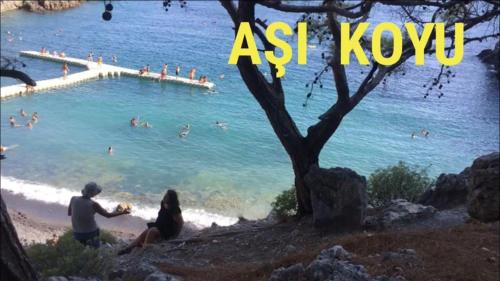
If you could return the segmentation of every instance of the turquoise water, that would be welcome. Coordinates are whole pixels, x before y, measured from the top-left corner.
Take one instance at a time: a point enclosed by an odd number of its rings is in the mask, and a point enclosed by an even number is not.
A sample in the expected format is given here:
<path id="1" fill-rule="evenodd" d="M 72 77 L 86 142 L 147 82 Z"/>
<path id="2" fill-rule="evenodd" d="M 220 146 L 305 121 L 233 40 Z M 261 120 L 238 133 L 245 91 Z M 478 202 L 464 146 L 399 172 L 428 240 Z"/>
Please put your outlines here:
<path id="1" fill-rule="evenodd" d="M 191 1 L 187 10 L 175 8 L 166 13 L 161 8 L 161 2 L 116 2 L 112 21 L 104 22 L 99 18 L 103 10 L 102 3 L 86 3 L 79 8 L 56 13 L 38 14 L 19 11 L 5 14 L 1 16 L 1 39 L 2 55 L 16 56 L 20 50 L 38 50 L 42 47 L 63 52 L 72 57 L 85 57 L 89 50 L 109 61 L 115 53 L 121 66 L 137 69 L 148 63 L 157 73 L 163 63 L 169 63 L 171 73 L 175 64 L 180 63 L 184 77 L 190 67 L 197 67 L 198 74 L 205 74 L 217 85 L 214 91 L 124 77 L 91 81 L 72 87 L 50 91 L 42 94 L 11 99 L 1 102 L 1 141 L 3 145 L 20 145 L 8 153 L 8 160 L 1 163 L 2 187 L 24 192 L 36 185 L 53 187 L 55 197 L 80 189 L 86 181 L 95 180 L 106 188 L 101 197 L 110 200 L 129 200 L 140 208 L 153 208 L 166 187 L 175 187 L 180 193 L 184 208 L 193 210 L 191 220 L 209 220 L 215 214 L 231 217 L 242 215 L 253 218 L 265 216 L 270 208 L 269 204 L 278 193 L 292 185 L 293 175 L 289 158 L 272 131 L 263 112 L 248 91 L 235 67 L 227 64 L 233 36 L 232 25 L 225 11 L 218 3 Z M 323 167 L 340 166 L 349 167 L 366 176 L 376 169 L 402 161 L 427 168 L 433 177 L 442 172 L 459 172 L 478 156 L 499 148 L 499 86 L 493 75 L 475 56 L 482 48 L 491 46 L 494 42 L 485 42 L 480 45 L 466 46 L 464 61 L 455 68 L 457 76 L 445 89 L 445 96 L 439 100 L 435 94 L 424 100 L 425 89 L 421 86 L 438 73 L 439 65 L 430 57 L 425 67 L 415 67 L 411 61 L 405 67 L 406 74 L 390 77 L 386 86 L 377 88 L 345 119 L 338 131 L 327 144 L 319 159 Z M 286 105 L 303 133 L 337 97 L 330 76 L 324 79 L 324 89 L 316 91 L 307 108 L 302 107 L 307 90 L 303 87 L 322 66 L 319 49 L 309 49 L 307 66 L 288 65 L 284 84 L 287 95 Z M 21 58 L 27 65 L 25 70 L 36 79 L 57 77 L 61 75 L 60 64 L 31 59 Z M 16 114 L 21 107 L 28 112 L 38 111 L 41 120 L 31 129 L 9 127 L 8 116 Z M 152 129 L 132 128 L 127 124 L 134 115 L 153 124 Z M 353 65 L 349 67 L 351 89 L 359 84 L 361 67 Z M 262 11 L 265 18 L 295 22 L 296 16 Z M 32 194 L 42 200 L 62 202 L 67 199 L 49 198 L 42 188 Z M 178 137 L 181 125 L 192 124 L 190 135 L 183 140 Z M 423 128 L 431 132 L 430 137 L 411 139 L 410 134 Z M 380 11 L 375 17 L 379 21 L 390 20 L 391 14 Z M 223 130 L 214 125 L 216 121 L 228 122 L 228 130 Z M 114 156 L 106 155 L 107 146 L 113 146 Z M 2 86 L 18 82 L 7 79 L 2 79 Z M 195 216 L 200 212 L 207 212 L 206 216 Z M 17 115 L 17 121 L 28 122 Z M 72 73 L 80 70 L 71 66 Z"/>

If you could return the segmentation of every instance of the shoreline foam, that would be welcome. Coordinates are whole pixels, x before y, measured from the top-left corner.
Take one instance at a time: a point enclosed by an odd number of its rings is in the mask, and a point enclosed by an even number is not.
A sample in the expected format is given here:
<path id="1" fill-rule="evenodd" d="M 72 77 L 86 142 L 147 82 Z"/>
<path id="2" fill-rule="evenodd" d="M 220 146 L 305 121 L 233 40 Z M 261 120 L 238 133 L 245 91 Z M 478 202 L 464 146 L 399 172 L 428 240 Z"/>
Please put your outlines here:
<path id="1" fill-rule="evenodd" d="M 11 177 L 1 176 L 0 181 L 2 190 L 10 192 L 13 195 L 21 196 L 27 201 L 37 201 L 44 204 L 55 205 L 59 206 L 64 209 L 61 210 L 64 216 L 66 215 L 66 208 L 71 197 L 80 195 L 79 191 L 56 187 L 50 185 L 23 180 Z M 204 210 L 188 208 L 182 208 L 184 220 L 199 229 L 211 226 L 214 222 L 221 226 L 227 226 L 236 223 L 238 219 L 217 214 L 210 213 Z M 151 206 L 142 206 L 137 202 L 130 202 L 133 206 L 132 212 L 130 217 L 136 218 L 142 221 L 154 220 L 157 216 L 158 208 Z M 110 211 L 114 209 L 120 202 L 113 199 L 102 196 L 98 196 L 95 200 L 101 204 L 105 208 Z M 17 209 L 14 205 L 12 209 Z"/>

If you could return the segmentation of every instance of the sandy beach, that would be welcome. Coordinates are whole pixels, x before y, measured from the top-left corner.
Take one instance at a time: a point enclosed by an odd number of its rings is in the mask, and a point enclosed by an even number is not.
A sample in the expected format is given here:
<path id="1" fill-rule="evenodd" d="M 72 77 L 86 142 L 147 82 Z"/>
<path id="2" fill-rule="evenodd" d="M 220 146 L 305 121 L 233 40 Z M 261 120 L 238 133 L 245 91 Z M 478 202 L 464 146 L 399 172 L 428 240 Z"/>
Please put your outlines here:
<path id="1" fill-rule="evenodd" d="M 62 234 L 67 230 L 71 228 L 71 221 L 69 216 L 67 216 L 67 207 L 56 204 L 48 204 L 44 202 L 31 200 L 27 200 L 21 195 L 14 194 L 8 191 L 2 190 L 1 195 L 7 206 L 10 215 L 20 240 L 25 245 L 36 243 L 45 243 L 46 240 Z M 115 236 L 123 240 L 128 240 L 133 238 L 146 228 L 146 221 L 140 218 L 132 216 L 123 216 L 107 219 L 97 215 L 96 219 L 99 226 L 102 229 L 111 231 Z M 100 200 L 96 199 L 97 203 Z"/>

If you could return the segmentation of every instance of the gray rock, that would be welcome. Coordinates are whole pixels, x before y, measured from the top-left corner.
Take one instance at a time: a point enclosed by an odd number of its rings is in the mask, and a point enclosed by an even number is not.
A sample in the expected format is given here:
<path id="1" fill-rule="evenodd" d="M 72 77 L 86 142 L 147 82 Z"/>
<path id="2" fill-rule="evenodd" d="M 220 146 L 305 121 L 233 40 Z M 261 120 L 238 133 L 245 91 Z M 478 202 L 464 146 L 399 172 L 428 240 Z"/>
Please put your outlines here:
<path id="1" fill-rule="evenodd" d="M 366 178 L 349 169 L 345 168 L 338 168 L 324 169 L 317 167 L 313 167 L 305 177 L 304 179 L 306 183 L 311 189 L 311 200 L 313 211 L 313 221 L 316 227 L 338 227 L 359 228 L 363 225 L 367 203 Z"/>
<path id="2" fill-rule="evenodd" d="M 298 249 L 294 246 L 290 244 L 286 246 L 284 250 L 285 255 L 288 255 L 296 252 L 297 250 Z"/>
<path id="3" fill-rule="evenodd" d="M 500 153 L 497 152 L 482 156 L 476 159 L 471 167 L 471 181 L 467 203 L 467 210 L 470 216 L 484 222 L 488 222 L 495 221 L 500 219 Z"/>
<path id="4" fill-rule="evenodd" d="M 390 226 L 394 224 L 405 224 L 414 222 L 421 219 L 425 219 L 430 217 L 434 215 L 436 211 L 435 207 L 429 206 L 424 206 L 419 204 L 415 204 L 403 199 L 395 199 L 397 200 L 392 200 L 388 207 L 384 209 L 382 214 L 381 223 L 386 227 Z"/>
<path id="5" fill-rule="evenodd" d="M 355 265 L 351 263 L 346 261 L 342 261 L 326 259 L 321 260 L 316 258 L 307 268 L 305 274 L 307 280 L 314 281 L 323 281 L 327 280 L 336 281 L 369 281 L 370 278 L 366 270 L 363 266 L 359 265 Z"/>
<path id="6" fill-rule="evenodd" d="M 494 49 L 487 49 L 482 51 L 477 55 L 482 62 L 489 65 L 491 65 L 495 68 L 497 78 L 500 79 L 500 42 L 499 40 L 496 44 Z"/>
<path id="7" fill-rule="evenodd" d="M 152 273 L 145 278 L 144 281 L 179 281 L 180 279 L 174 276 L 158 271 Z"/>
<path id="8" fill-rule="evenodd" d="M 404 277 L 400 276 L 394 276 L 390 277 L 384 276 L 378 276 L 380 277 L 373 278 L 372 281 L 406 281 L 406 279 Z"/>
<path id="9" fill-rule="evenodd" d="M 466 169 L 459 174 L 441 174 L 437 179 L 435 185 L 430 188 L 425 192 L 421 196 L 417 203 L 424 205 L 430 205 L 440 210 L 453 208 L 461 205 L 465 205 L 467 201 L 468 189 L 469 175 L 470 169 Z"/>
<path id="10" fill-rule="evenodd" d="M 341 246 L 340 245 L 336 245 L 328 249 L 322 250 L 318 257 L 318 259 L 323 259 L 323 260 L 327 259 L 334 260 L 350 260 L 352 255 Z"/>
<path id="11" fill-rule="evenodd" d="M 285 267 L 281 267 L 273 271 L 271 274 L 269 281 L 297 281 L 302 280 L 303 277 L 305 272 L 304 265 L 303 267 L 302 263 L 298 263 L 298 264 L 293 265 L 286 268 Z"/>
<path id="12" fill-rule="evenodd" d="M 48 281 L 99 281 L 99 279 L 91 277 L 84 278 L 84 277 L 71 276 L 67 277 L 59 276 L 52 276 L 54 277 L 49 277 L 43 280 Z"/>
<path id="13" fill-rule="evenodd" d="M 297 229 L 293 230 L 290 234 L 291 236 L 295 237 L 300 234 L 300 231 Z"/>
<path id="14" fill-rule="evenodd" d="M 143 280 L 151 274 L 157 272 L 157 268 L 149 264 L 143 262 L 139 262 L 136 266 L 123 269 L 124 271 L 122 279 L 127 280 Z"/>
<path id="15" fill-rule="evenodd" d="M 65 277 L 61 276 L 51 276 L 53 277 L 49 277 L 44 280 L 46 281 L 67 281 L 69 280 Z"/>

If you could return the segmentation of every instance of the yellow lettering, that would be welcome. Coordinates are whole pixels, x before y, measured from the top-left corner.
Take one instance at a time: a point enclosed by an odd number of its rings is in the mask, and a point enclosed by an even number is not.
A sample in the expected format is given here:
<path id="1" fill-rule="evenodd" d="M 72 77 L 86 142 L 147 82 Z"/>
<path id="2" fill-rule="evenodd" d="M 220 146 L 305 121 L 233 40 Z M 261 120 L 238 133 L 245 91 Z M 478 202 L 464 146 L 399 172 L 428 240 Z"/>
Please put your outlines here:
<path id="1" fill-rule="evenodd" d="M 361 22 L 363 23 L 359 23 L 352 37 L 350 37 L 350 23 L 341 23 L 341 64 L 345 65 L 350 63 L 350 52 L 353 51 L 359 62 L 363 65 L 368 65 L 369 62 L 359 42 L 362 36 L 367 29 L 370 24 L 366 22 Z"/>
<path id="2" fill-rule="evenodd" d="M 372 45 L 372 52 L 375 60 L 379 63 L 383 65 L 392 65 L 398 62 L 401 56 L 402 52 L 402 35 L 400 30 L 398 26 L 393 23 L 389 23 L 385 22 L 380 24 L 375 28 L 373 32 Z M 392 55 L 389 57 L 384 57 L 382 50 L 382 35 L 384 31 L 388 31 L 392 33 Z"/>
<path id="3" fill-rule="evenodd" d="M 406 23 L 405 26 L 407 30 L 409 36 L 415 49 L 415 61 L 416 65 L 424 65 L 424 55 L 425 55 L 424 51 L 434 27 L 434 23 L 425 23 L 420 39 L 414 23 Z"/>
<path id="4" fill-rule="evenodd" d="M 271 51 L 265 51 L 265 56 L 268 61 L 275 65 L 277 70 L 276 77 L 278 78 L 283 76 L 286 71 L 284 65 L 288 63 L 292 58 L 292 49 L 290 45 L 285 41 L 277 37 L 275 33 L 278 29 L 282 31 L 284 35 L 292 35 L 292 30 L 289 25 L 283 22 L 274 22 L 267 27 L 266 33 L 266 37 L 269 42 L 278 48 L 282 49 L 282 57 L 276 57 L 275 52 Z"/>
<path id="5" fill-rule="evenodd" d="M 303 65 L 307 64 L 307 22 L 301 22 L 299 23 L 298 24 L 298 47 L 297 45 L 298 53 L 298 64 Z"/>
<path id="6" fill-rule="evenodd" d="M 454 42 L 455 46 L 453 58 L 447 58 L 446 54 L 445 45 L 445 28 L 444 23 L 436 23 L 436 56 L 439 62 L 444 65 L 451 66 L 456 65 L 462 61 L 463 57 L 464 47 L 463 49 L 464 41 L 464 23 L 455 23 L 455 37 Z"/>
<path id="7" fill-rule="evenodd" d="M 261 61 L 251 29 L 249 22 L 241 22 L 235 39 L 228 63 L 233 65 L 237 63 L 240 56 L 249 56 L 253 64 L 261 64 Z M 243 40 L 246 40 L 247 44 L 247 48 L 242 48 Z"/>

